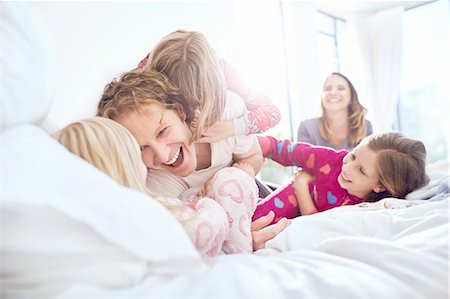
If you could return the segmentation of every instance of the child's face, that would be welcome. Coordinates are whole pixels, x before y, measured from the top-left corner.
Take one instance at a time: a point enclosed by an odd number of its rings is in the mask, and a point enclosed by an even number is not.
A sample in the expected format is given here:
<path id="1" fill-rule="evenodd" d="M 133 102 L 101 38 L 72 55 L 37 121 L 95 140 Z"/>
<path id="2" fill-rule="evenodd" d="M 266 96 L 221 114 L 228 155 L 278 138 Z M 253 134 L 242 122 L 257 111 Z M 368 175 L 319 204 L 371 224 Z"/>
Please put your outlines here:
<path id="1" fill-rule="evenodd" d="M 322 99 L 322 103 L 325 110 L 330 111 L 334 111 L 346 109 L 349 105 L 351 100 L 351 93 L 349 85 L 345 79 L 338 75 L 331 75 L 325 82 L 323 90 Z"/>
<path id="2" fill-rule="evenodd" d="M 151 104 L 143 108 L 142 112 L 134 111 L 114 119 L 128 129 L 135 137 L 140 147 L 144 164 L 150 169 L 161 170 L 169 172 L 175 175 L 184 177 L 192 173 L 195 169 L 197 165 L 195 146 L 189 142 L 191 135 L 188 125 L 181 119 L 176 111 L 163 108 L 155 104 Z"/>
<path id="3" fill-rule="evenodd" d="M 377 153 L 369 149 L 366 143 L 361 143 L 345 156 L 343 160 L 343 164 L 340 175 L 338 177 L 338 182 L 342 188 L 352 195 L 362 198 L 369 194 L 371 191 L 380 192 L 385 190 L 383 186 L 379 184 L 379 177 L 376 165 L 376 161 Z"/>

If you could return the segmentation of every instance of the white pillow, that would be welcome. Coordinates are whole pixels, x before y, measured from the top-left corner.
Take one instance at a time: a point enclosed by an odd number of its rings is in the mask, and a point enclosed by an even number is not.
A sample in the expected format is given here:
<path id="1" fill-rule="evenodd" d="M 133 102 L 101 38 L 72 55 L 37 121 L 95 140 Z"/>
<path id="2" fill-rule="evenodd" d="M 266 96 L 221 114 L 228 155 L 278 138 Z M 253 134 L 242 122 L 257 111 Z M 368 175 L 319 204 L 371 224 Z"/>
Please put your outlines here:
<path id="1" fill-rule="evenodd" d="M 47 208 L 57 211 L 66 217 L 84 224 L 89 227 L 105 240 L 143 260 L 155 262 L 180 258 L 199 258 L 198 254 L 181 225 L 162 205 L 144 194 L 119 185 L 98 169 L 71 153 L 40 128 L 30 125 L 22 125 L 5 130 L 1 135 L 3 148 L 2 165 L 2 181 L 3 188 L 2 198 L 4 206 L 21 204 L 33 207 Z M 40 241 L 38 236 L 29 242 Z"/>
<path id="2" fill-rule="evenodd" d="M 2 67 L 2 111 L 1 126 L 2 130 L 15 125 L 27 123 L 40 124 L 45 118 L 50 108 L 55 90 L 55 80 L 54 45 L 45 26 L 45 22 L 36 10 L 32 9 L 27 3 L 13 2 L 2 2 L 2 28 L 1 33 L 2 37 L 0 63 Z"/>

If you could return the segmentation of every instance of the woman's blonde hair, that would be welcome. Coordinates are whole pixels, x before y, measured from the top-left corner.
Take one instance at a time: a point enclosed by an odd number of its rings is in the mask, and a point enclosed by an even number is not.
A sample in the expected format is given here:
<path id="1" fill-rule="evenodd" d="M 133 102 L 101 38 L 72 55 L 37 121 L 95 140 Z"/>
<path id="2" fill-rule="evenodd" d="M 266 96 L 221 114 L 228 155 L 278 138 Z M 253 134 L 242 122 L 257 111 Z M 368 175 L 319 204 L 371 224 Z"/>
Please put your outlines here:
<path id="1" fill-rule="evenodd" d="M 211 45 L 203 34 L 195 31 L 177 30 L 164 37 L 155 47 L 151 52 L 150 56 L 144 68 L 146 70 L 155 70 L 162 73 L 179 88 L 181 94 L 186 115 L 186 122 L 190 125 L 195 125 L 196 129 L 193 133 L 192 142 L 199 138 L 205 129 L 220 119 L 225 106 L 226 94 L 226 83 L 223 70 L 222 65 Z"/>
<path id="2" fill-rule="evenodd" d="M 357 145 L 367 134 L 367 130 L 366 126 L 364 122 L 367 110 L 359 101 L 356 89 L 348 78 L 342 74 L 338 72 L 334 72 L 324 81 L 324 87 L 327 79 L 332 76 L 335 75 L 342 77 L 347 83 L 349 87 L 351 95 L 350 102 L 348 108 L 349 131 L 348 136 L 348 141 L 349 145 L 353 147 Z M 329 142 L 331 137 L 331 131 L 329 122 L 327 114 L 322 101 L 321 102 L 322 114 L 319 120 L 319 129 L 322 136 L 325 140 Z"/>
<path id="3" fill-rule="evenodd" d="M 407 194 L 419 188 L 424 186 L 429 182 L 429 178 L 426 173 L 426 150 L 425 146 L 421 141 L 408 138 L 397 132 L 389 132 L 372 135 L 365 138 L 363 142 L 367 144 L 368 148 L 377 153 L 377 159 L 376 164 L 379 177 L 379 182 L 386 190 L 379 193 L 372 192 L 365 197 L 365 201 L 371 202 L 379 200 L 386 197 L 405 198 Z"/>
<path id="4" fill-rule="evenodd" d="M 181 208 L 178 206 L 170 205 L 165 200 L 157 198 L 146 186 L 141 176 L 143 164 L 138 143 L 127 129 L 115 121 L 102 117 L 93 117 L 88 119 L 75 122 L 56 132 L 53 137 L 66 147 L 69 151 L 87 161 L 109 176 L 115 181 L 121 185 L 144 193 L 153 197 L 160 202 L 167 208 L 172 211 Z"/>
<path id="5" fill-rule="evenodd" d="M 105 86 L 104 90 L 97 107 L 97 116 L 108 117 L 106 118 L 115 119 L 128 113 L 136 111 L 141 112 L 145 106 L 156 104 L 166 109 L 171 109 L 176 111 L 182 119 L 185 114 L 185 109 L 178 90 L 163 74 L 153 71 L 145 71 L 141 69 L 136 69 L 131 71 L 123 73 L 119 78 L 114 80 Z"/>

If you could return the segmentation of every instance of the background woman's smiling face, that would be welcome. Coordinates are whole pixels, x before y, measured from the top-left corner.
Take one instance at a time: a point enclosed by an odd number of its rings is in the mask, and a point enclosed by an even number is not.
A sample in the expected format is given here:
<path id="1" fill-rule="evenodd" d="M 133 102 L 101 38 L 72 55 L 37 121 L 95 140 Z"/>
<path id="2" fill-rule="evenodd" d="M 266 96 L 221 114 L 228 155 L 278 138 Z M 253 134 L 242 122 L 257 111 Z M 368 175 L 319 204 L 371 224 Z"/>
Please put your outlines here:
<path id="1" fill-rule="evenodd" d="M 184 177 L 190 174 L 196 169 L 197 163 L 195 145 L 190 143 L 191 131 L 186 123 L 175 110 L 167 109 L 155 104 L 151 104 L 141 108 L 141 111 L 134 111 L 118 117 L 114 119 L 128 129 L 136 139 L 142 151 L 142 157 L 145 164 L 149 169 L 162 170 L 169 172 L 175 175 Z"/>
<path id="2" fill-rule="evenodd" d="M 327 111 L 346 110 L 351 101 L 351 93 L 349 85 L 345 79 L 338 75 L 331 75 L 325 82 L 323 89 L 322 96 L 322 102 L 323 106 Z"/>

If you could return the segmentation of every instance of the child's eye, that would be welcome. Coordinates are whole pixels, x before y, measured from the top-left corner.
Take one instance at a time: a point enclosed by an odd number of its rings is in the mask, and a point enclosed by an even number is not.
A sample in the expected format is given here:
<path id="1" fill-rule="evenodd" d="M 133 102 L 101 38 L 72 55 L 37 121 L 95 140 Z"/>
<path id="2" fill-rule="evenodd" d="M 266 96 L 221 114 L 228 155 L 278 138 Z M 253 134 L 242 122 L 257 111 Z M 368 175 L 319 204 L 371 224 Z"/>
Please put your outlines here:
<path id="1" fill-rule="evenodd" d="M 363 174 L 365 177 L 366 175 L 366 174 L 364 170 L 363 168 L 362 170 L 361 166 L 359 169 L 362 175 Z"/>
<path id="2" fill-rule="evenodd" d="M 141 152 L 142 152 L 150 146 L 146 145 L 142 145 L 144 146 L 140 146 L 140 148 Z"/>

